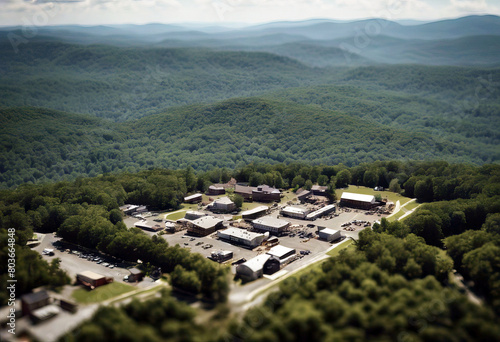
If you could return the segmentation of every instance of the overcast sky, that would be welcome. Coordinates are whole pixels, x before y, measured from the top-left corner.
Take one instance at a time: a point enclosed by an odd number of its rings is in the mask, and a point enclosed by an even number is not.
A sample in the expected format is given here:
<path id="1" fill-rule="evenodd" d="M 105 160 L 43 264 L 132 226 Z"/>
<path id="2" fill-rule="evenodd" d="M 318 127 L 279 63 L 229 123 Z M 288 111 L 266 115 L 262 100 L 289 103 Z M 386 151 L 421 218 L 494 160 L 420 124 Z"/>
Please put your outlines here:
<path id="1" fill-rule="evenodd" d="M 299 20 L 315 18 L 348 19 L 357 19 L 379 17 L 389 19 L 407 19 L 430 20 L 445 18 L 453 18 L 474 14 L 491 14 L 500 15 L 500 0 L 61 0 L 57 1 L 41 0 L 0 0 L 0 25 L 33 25 L 37 26 L 67 24 L 80 24 L 87 25 L 133 23 L 140 24 L 156 22 L 165 23 L 194 22 L 209 22 L 220 24 L 240 22 L 245 23 L 256 23 L 287 20 Z"/>

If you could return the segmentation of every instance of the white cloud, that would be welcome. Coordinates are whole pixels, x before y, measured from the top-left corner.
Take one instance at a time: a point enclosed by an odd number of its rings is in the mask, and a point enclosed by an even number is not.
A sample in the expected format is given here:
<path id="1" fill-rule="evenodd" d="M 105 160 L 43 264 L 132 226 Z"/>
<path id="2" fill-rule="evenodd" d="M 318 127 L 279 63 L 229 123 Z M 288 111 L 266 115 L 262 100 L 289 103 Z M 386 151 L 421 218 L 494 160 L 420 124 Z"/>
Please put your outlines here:
<path id="1" fill-rule="evenodd" d="M 356 19 L 375 17 L 382 17 L 388 19 L 420 19 L 425 20 L 463 16 L 468 14 L 487 13 L 500 15 L 500 5 L 497 0 L 54 0 L 0 0 L 1 5 L 0 20 L 1 25 L 16 25 L 41 15 L 50 8 L 57 8 L 57 15 L 50 15 L 49 25 L 70 24 L 140 23 L 157 22 L 262 22 L 278 20 L 297 20 L 313 18 Z"/>

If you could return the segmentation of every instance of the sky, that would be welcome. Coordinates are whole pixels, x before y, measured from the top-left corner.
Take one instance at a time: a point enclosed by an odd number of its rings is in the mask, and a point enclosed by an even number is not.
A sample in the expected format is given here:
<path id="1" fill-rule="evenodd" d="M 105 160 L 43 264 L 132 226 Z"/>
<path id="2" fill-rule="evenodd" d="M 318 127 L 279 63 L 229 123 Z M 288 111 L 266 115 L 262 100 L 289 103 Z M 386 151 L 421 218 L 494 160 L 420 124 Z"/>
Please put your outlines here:
<path id="1" fill-rule="evenodd" d="M 17 25 L 38 26 L 70 24 L 89 25 L 134 23 L 135 24 L 158 23 L 212 23 L 220 25 L 235 23 L 259 23 L 288 20 L 293 21 L 320 18 L 347 20 L 371 18 L 383 18 L 391 20 L 411 19 L 424 21 L 458 17 L 475 14 L 491 14 L 500 15 L 500 0 L 60 0 L 56 1 L 42 0 L 0 0 L 0 26 Z"/>

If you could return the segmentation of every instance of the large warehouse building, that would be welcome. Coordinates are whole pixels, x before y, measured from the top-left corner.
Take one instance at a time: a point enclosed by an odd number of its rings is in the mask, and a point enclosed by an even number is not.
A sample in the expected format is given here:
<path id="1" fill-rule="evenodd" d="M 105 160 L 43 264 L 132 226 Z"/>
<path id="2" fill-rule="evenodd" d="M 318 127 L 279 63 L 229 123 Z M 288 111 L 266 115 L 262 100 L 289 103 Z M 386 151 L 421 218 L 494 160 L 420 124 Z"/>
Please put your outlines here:
<path id="1" fill-rule="evenodd" d="M 246 231 L 246 230 L 238 228 L 231 227 L 224 230 L 217 231 L 217 235 L 220 239 L 235 243 L 241 245 L 252 248 L 260 246 L 266 237 L 264 234 Z"/>
<path id="2" fill-rule="evenodd" d="M 335 230 L 327 228 L 325 228 L 318 231 L 319 238 L 321 239 L 329 242 L 337 240 L 341 238 L 341 233 L 339 230 Z"/>
<path id="3" fill-rule="evenodd" d="M 341 197 L 340 201 L 340 205 L 354 208 L 365 209 L 370 209 L 377 205 L 375 198 L 373 195 L 356 194 L 347 192 L 344 192 Z"/>
<path id="4" fill-rule="evenodd" d="M 276 272 L 280 269 L 280 261 L 276 258 L 268 254 L 261 254 L 241 264 L 236 267 L 236 275 L 245 281 L 251 281 L 259 278 L 263 276 L 263 274 L 272 274 Z"/>
<path id="5" fill-rule="evenodd" d="M 303 207 L 295 206 L 287 206 L 282 209 L 281 209 L 280 213 L 281 215 L 299 219 L 305 219 L 305 218 L 310 211 L 307 209 Z"/>
<path id="6" fill-rule="evenodd" d="M 263 231 L 267 231 L 275 235 L 280 235 L 290 226 L 290 222 L 283 220 L 267 216 L 263 217 L 253 220 L 252 223 L 253 227 L 258 230 Z"/>
<path id="7" fill-rule="evenodd" d="M 267 252 L 267 254 L 268 254 L 275 257 L 280 260 L 280 262 L 282 265 L 287 263 L 292 260 L 295 256 L 296 254 L 296 250 L 291 248 L 286 247 L 281 245 L 276 245 Z"/>
<path id="8" fill-rule="evenodd" d="M 205 236 L 214 233 L 218 229 L 223 228 L 223 220 L 216 218 L 212 216 L 205 216 L 188 223 L 188 230 L 187 228 L 188 233 L 199 236 Z"/>
<path id="9" fill-rule="evenodd" d="M 321 217 L 329 214 L 335 211 L 335 204 L 329 204 L 331 205 L 327 205 L 322 208 L 319 209 L 306 215 L 305 219 L 308 220 L 314 220 Z"/>

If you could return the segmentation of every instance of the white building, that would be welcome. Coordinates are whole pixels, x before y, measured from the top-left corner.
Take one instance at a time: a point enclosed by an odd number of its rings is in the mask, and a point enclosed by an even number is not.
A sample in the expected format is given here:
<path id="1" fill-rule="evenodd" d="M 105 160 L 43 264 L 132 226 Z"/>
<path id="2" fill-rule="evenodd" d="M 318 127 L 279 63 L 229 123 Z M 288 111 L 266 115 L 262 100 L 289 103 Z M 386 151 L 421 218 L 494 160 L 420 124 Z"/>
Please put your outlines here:
<path id="1" fill-rule="evenodd" d="M 255 246 L 260 246 L 266 237 L 264 234 L 246 231 L 246 230 L 238 228 L 230 227 L 230 228 L 218 231 L 217 235 L 220 239 L 235 243 L 252 248 L 257 247 Z"/>
<path id="2" fill-rule="evenodd" d="M 252 221 L 252 224 L 255 229 L 263 231 L 267 231 L 275 235 L 280 235 L 290 226 L 290 222 L 280 219 L 274 218 L 269 216 L 265 216 Z"/>
<path id="3" fill-rule="evenodd" d="M 246 281 L 251 281 L 259 278 L 263 276 L 263 271 L 265 263 L 272 257 L 268 254 L 261 254 L 241 264 L 236 267 L 236 275 L 240 277 Z"/>
<path id="4" fill-rule="evenodd" d="M 354 193 L 344 192 L 341 197 L 340 202 L 341 205 L 355 208 L 368 209 L 372 208 L 372 207 L 376 206 L 376 201 L 373 195 L 356 194 Z"/>
<path id="5" fill-rule="evenodd" d="M 335 211 L 335 204 L 329 204 L 331 205 L 327 205 L 322 208 L 319 209 L 306 215 L 305 219 L 308 220 L 314 220 Z"/>
<path id="6" fill-rule="evenodd" d="M 288 206 L 281 209 L 280 213 L 281 215 L 299 219 L 305 219 L 305 218 L 310 211 L 307 209 L 302 207 L 296 206 Z"/>
<path id="7" fill-rule="evenodd" d="M 275 257 L 279 259 L 281 264 L 284 264 L 290 261 L 294 258 L 296 254 L 296 250 L 291 248 L 286 247 L 281 245 L 276 245 L 267 252 L 267 254 L 268 254 Z"/>
<path id="8" fill-rule="evenodd" d="M 255 219 L 262 216 L 266 215 L 269 208 L 266 206 L 261 206 L 245 211 L 241 212 L 241 215 L 243 219 L 252 220 L 250 219 Z"/>
<path id="9" fill-rule="evenodd" d="M 236 209 L 236 205 L 228 198 L 230 197 L 222 197 L 218 199 L 217 199 L 210 204 L 208 206 L 209 210 L 215 211 L 226 212 L 230 212 Z"/>
<path id="10" fill-rule="evenodd" d="M 318 231 L 319 238 L 321 239 L 329 242 L 337 240 L 341 238 L 341 231 L 337 230 L 329 229 L 330 228 L 325 228 L 323 229 Z"/>

